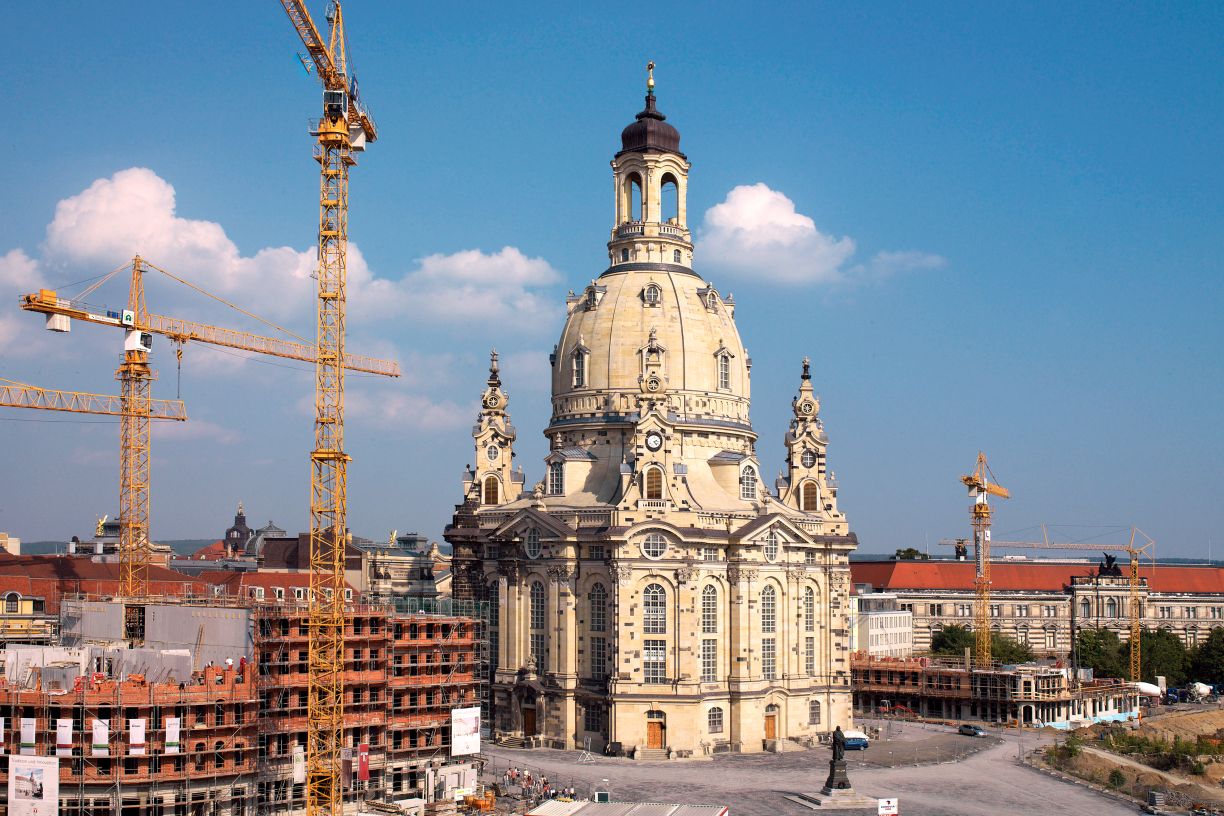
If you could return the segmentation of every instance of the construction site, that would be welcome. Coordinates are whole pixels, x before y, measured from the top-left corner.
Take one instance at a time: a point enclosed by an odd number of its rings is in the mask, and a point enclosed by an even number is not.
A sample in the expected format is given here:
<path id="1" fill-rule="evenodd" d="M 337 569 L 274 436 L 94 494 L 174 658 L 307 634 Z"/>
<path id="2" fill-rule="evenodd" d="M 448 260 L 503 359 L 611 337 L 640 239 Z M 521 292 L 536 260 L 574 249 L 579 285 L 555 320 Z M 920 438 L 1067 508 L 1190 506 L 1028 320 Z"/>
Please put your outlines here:
<path id="1" fill-rule="evenodd" d="M 0 406 L 120 418 L 118 523 L 99 520 L 96 542 L 73 541 L 66 556 L 22 556 L 6 552 L 0 571 L 7 580 L 4 673 L 0 683 L 1 772 L 10 794 L 0 813 L 123 814 L 127 816 L 236 816 L 301 812 L 331 816 L 361 808 L 391 812 L 437 812 L 476 787 L 473 766 L 462 759 L 478 752 L 487 675 L 487 610 L 480 605 L 383 591 L 350 579 L 353 551 L 347 516 L 347 455 L 344 448 L 346 370 L 397 378 L 398 363 L 348 353 L 346 346 L 346 270 L 350 170 L 378 132 L 348 67 L 351 59 L 340 2 L 329 3 L 322 32 L 303 2 L 284 0 L 281 5 L 303 49 L 300 62 L 321 86 L 322 104 L 309 126 L 319 169 L 315 341 L 302 338 L 137 256 L 73 294 L 46 288 L 22 296 L 20 307 L 45 319 L 48 331 L 66 335 L 76 322 L 124 331 L 119 396 L 50 389 L 7 380 L 0 381 Z M 190 576 L 167 567 L 173 553 L 153 542 L 149 532 L 153 421 L 186 422 L 184 402 L 151 398 L 153 336 L 169 339 L 181 363 L 185 345 L 198 343 L 310 364 L 314 371 L 314 445 L 309 452 L 310 526 L 268 586 L 232 571 Z M 273 336 L 152 313 L 147 305 L 145 277 L 156 272 L 269 327 Z M 100 287 L 127 272 L 124 306 L 106 307 Z"/>

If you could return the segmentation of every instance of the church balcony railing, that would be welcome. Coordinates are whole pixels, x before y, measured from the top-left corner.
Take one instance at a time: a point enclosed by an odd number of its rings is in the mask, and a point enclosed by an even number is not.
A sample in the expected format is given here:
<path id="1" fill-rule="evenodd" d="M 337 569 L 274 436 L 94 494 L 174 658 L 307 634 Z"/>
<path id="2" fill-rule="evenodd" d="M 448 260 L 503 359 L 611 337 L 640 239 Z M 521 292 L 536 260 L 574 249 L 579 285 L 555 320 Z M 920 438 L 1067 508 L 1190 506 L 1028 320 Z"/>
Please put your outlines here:
<path id="1" fill-rule="evenodd" d="M 644 231 L 644 224 L 640 221 L 629 221 L 619 225 L 616 229 L 616 236 L 619 238 L 637 235 L 642 235 Z"/>
<path id="2" fill-rule="evenodd" d="M 598 510 L 596 511 L 579 511 L 575 514 L 577 521 L 579 527 L 604 527 L 613 525 L 613 515 L 612 511 Z"/>
<path id="3" fill-rule="evenodd" d="M 666 500 L 641 499 L 637 501 L 637 509 L 651 509 L 664 510 L 668 508 L 669 502 Z"/>
<path id="4" fill-rule="evenodd" d="M 660 225 L 659 231 L 661 236 L 669 236 L 682 238 L 686 237 L 687 230 L 675 224 L 665 223 Z"/>

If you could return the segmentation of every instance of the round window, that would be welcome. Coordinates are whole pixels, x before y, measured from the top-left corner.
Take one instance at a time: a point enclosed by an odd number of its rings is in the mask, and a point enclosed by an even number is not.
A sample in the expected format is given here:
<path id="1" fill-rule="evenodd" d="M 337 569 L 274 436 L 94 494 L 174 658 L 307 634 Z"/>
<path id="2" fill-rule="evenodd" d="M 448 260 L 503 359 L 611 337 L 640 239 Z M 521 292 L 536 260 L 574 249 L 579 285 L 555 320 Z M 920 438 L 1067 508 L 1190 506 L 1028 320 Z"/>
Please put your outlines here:
<path id="1" fill-rule="evenodd" d="M 779 552 L 779 537 L 775 530 L 770 529 L 766 535 L 763 547 L 765 558 L 771 562 L 776 560 Z"/>
<path id="2" fill-rule="evenodd" d="M 663 535 L 656 533 L 651 533 L 646 536 L 643 541 L 641 547 L 643 553 L 646 557 L 655 559 L 660 558 L 665 554 L 667 547 L 667 542 Z"/>
<path id="3" fill-rule="evenodd" d="M 534 559 L 540 557 L 541 551 L 540 532 L 535 528 L 530 528 L 527 532 L 524 544 L 524 551 L 528 557 Z"/>
<path id="4" fill-rule="evenodd" d="M 494 444 L 490 444 L 486 449 L 487 458 L 491 461 L 496 461 L 500 454 L 500 450 L 498 446 Z"/>
<path id="5" fill-rule="evenodd" d="M 817 454 L 813 451 L 809 449 L 805 449 L 802 453 L 801 458 L 801 463 L 804 468 L 811 468 L 815 466 L 817 462 Z"/>

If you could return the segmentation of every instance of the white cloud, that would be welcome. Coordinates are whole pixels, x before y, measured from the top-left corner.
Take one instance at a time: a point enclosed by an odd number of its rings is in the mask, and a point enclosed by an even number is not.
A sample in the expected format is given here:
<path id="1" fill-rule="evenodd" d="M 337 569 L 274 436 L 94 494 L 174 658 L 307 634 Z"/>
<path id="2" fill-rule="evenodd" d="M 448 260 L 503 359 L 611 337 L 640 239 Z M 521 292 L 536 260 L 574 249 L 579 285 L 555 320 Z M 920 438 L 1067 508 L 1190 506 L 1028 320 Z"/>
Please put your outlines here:
<path id="1" fill-rule="evenodd" d="M 698 245 L 702 267 L 785 284 L 808 283 L 843 283 L 856 280 L 879 279 L 905 271 L 941 267 L 945 260 L 938 256 L 914 251 L 880 252 L 864 263 L 850 264 L 857 248 L 854 240 L 846 235 L 839 238 L 820 232 L 812 218 L 797 211 L 792 199 L 762 183 L 733 187 L 724 201 L 708 209 L 698 233 Z"/>
<path id="2" fill-rule="evenodd" d="M 241 436 L 237 431 L 209 421 L 191 418 L 184 422 L 168 421 L 156 421 L 152 423 L 153 435 L 158 441 L 165 442 L 196 440 L 203 440 L 223 445 L 230 445 L 239 441 Z"/>
<path id="3" fill-rule="evenodd" d="M 401 390 L 381 394 L 349 391 L 346 395 L 346 415 L 367 422 L 381 429 L 413 432 L 424 431 L 449 431 L 470 426 L 478 412 L 477 404 L 463 406 L 448 400 L 436 401 L 422 394 L 405 392 Z"/>

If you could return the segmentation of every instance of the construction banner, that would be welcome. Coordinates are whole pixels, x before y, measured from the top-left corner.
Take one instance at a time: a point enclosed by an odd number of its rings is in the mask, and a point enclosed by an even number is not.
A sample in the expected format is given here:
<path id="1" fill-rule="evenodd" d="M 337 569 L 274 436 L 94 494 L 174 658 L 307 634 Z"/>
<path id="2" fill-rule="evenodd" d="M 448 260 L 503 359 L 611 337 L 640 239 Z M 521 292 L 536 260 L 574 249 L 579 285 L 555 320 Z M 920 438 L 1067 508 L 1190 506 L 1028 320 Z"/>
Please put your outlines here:
<path id="1" fill-rule="evenodd" d="M 8 816 L 54 816 L 58 813 L 59 760 L 54 757 L 26 757 L 21 756 L 11 758 L 8 773 Z"/>
<path id="2" fill-rule="evenodd" d="M 176 754 L 180 753 L 180 717 L 165 717 L 165 736 L 164 753 L 169 754 Z"/>
<path id="3" fill-rule="evenodd" d="M 56 722 L 56 746 L 55 750 L 56 756 L 72 756 L 73 740 L 73 720 L 69 718 L 59 718 Z"/>
<path id="4" fill-rule="evenodd" d="M 8 735 L 5 729 L 6 722 L 6 718 L 0 716 L 0 756 L 7 752 L 7 739 Z"/>
<path id="5" fill-rule="evenodd" d="M 128 721 L 129 725 L 129 749 L 128 754 L 134 756 L 145 755 L 146 751 L 146 719 L 132 719 Z"/>
<path id="6" fill-rule="evenodd" d="M 305 746 L 295 745 L 293 749 L 292 758 L 292 779 L 295 784 L 302 784 L 306 782 L 307 775 L 306 770 Z"/>
<path id="7" fill-rule="evenodd" d="M 475 707 L 452 709 L 451 714 L 451 755 L 456 756 L 480 753 L 480 706 Z"/>
<path id="8" fill-rule="evenodd" d="M 109 720 L 104 720 L 92 719 L 92 732 L 91 755 L 95 757 L 106 757 L 110 755 L 109 750 Z"/>
<path id="9" fill-rule="evenodd" d="M 342 782 L 344 789 L 350 788 L 352 784 L 353 760 L 353 749 L 350 747 L 341 747 L 341 754 Z"/>
<path id="10" fill-rule="evenodd" d="M 370 781 L 369 755 L 369 745 L 363 743 L 358 746 L 358 780 L 363 781 Z"/>
<path id="11" fill-rule="evenodd" d="M 19 753 L 22 755 L 34 755 L 36 751 L 36 738 L 35 734 L 36 726 L 36 718 L 20 718 L 20 732 Z"/>

